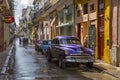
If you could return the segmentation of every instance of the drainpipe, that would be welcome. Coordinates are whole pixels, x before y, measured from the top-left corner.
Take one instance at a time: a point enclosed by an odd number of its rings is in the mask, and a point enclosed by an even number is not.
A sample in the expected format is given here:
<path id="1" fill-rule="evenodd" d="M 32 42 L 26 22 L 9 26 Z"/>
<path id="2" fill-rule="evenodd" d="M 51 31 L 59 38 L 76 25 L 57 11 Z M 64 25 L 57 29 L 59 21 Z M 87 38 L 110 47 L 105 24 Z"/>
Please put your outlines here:
<path id="1" fill-rule="evenodd" d="M 119 56 L 120 50 L 120 34 L 119 36 L 120 32 L 119 33 L 120 30 L 120 26 L 119 21 L 120 23 L 120 17 L 119 19 L 120 15 L 120 7 L 119 3 L 120 5 L 120 0 L 117 0 L 118 4 L 117 5 L 117 66 L 120 66 L 120 58 L 119 60 L 120 54 Z"/>
<path id="2" fill-rule="evenodd" d="M 75 17 L 76 14 L 75 13 L 76 9 L 75 5 L 76 7 L 76 2 L 75 1 L 77 0 L 73 0 L 74 10 L 74 26 L 73 24 L 74 28 L 74 36 L 77 36 L 76 30 L 76 26 L 75 21 L 76 17 L 75 19 L 76 15 Z"/>

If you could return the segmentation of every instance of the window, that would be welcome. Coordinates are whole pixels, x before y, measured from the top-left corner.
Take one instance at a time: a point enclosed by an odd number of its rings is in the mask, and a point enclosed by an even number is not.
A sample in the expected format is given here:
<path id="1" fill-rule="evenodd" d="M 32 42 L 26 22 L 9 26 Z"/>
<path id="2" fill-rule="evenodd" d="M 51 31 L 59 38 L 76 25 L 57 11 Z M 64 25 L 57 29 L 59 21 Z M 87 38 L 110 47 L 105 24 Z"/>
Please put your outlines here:
<path id="1" fill-rule="evenodd" d="M 87 14 L 88 12 L 88 3 L 87 3 L 83 5 L 84 10 L 84 14 Z"/>
<path id="2" fill-rule="evenodd" d="M 91 3 L 90 7 L 90 11 L 94 11 L 94 7 L 95 8 L 93 3 L 92 5 Z"/>
<path id="3" fill-rule="evenodd" d="M 105 3 L 104 5 L 104 0 L 100 0 L 99 3 L 99 14 L 103 14 L 104 12 L 104 7 Z"/>
<path id="4" fill-rule="evenodd" d="M 80 42 L 78 39 L 61 39 L 60 42 L 60 44 L 78 44 L 79 46 Z"/>
<path id="5" fill-rule="evenodd" d="M 55 40 L 56 42 L 55 38 L 52 42 L 52 44 L 55 44 Z"/>
<path id="6" fill-rule="evenodd" d="M 64 18 L 62 17 L 60 17 L 60 24 L 63 24 L 64 22 Z"/>
<path id="7" fill-rule="evenodd" d="M 58 39 L 54 39 L 52 42 L 52 44 L 59 44 L 59 40 Z"/>
<path id="8" fill-rule="evenodd" d="M 59 42 L 59 41 L 60 40 L 56 39 L 56 43 L 58 46 Z"/>
<path id="9" fill-rule="evenodd" d="M 72 21 L 72 14 L 70 12 L 67 16 L 67 22 L 68 22 Z"/>

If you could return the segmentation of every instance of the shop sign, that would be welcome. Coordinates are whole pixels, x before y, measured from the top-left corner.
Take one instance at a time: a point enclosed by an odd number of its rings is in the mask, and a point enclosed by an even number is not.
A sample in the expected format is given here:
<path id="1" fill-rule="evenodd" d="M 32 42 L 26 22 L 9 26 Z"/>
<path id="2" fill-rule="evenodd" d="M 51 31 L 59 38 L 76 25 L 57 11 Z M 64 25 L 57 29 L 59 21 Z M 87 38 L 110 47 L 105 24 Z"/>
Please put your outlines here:
<path id="1" fill-rule="evenodd" d="M 5 16 L 4 18 L 4 22 L 10 24 L 15 21 L 14 17 L 12 16 Z"/>

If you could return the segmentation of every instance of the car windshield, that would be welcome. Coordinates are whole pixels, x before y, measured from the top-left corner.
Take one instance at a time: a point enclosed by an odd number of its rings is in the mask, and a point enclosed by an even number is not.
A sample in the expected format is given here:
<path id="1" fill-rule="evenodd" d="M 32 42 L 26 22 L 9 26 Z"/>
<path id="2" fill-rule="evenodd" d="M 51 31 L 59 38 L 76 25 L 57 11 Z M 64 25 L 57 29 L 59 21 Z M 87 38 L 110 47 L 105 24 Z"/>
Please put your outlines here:
<path id="1" fill-rule="evenodd" d="M 42 41 L 40 40 L 37 41 L 38 44 L 42 44 Z"/>
<path id="2" fill-rule="evenodd" d="M 51 41 L 43 41 L 43 44 L 47 44 L 45 45 L 50 44 L 51 44 Z"/>
<path id="3" fill-rule="evenodd" d="M 80 41 L 77 39 L 61 39 L 60 42 L 60 44 L 76 44 L 80 45 Z"/>

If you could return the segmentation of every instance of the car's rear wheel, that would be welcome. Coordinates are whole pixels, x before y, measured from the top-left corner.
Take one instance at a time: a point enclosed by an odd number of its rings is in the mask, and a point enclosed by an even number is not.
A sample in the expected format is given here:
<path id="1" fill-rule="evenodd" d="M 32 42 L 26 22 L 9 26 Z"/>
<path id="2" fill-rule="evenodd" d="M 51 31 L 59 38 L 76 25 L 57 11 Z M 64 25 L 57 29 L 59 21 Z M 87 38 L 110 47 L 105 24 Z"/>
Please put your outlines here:
<path id="1" fill-rule="evenodd" d="M 87 64 L 86 62 L 86 66 L 89 68 L 92 68 L 93 66 L 93 62 L 89 62 Z"/>
<path id="2" fill-rule="evenodd" d="M 35 49 L 37 52 L 37 47 L 35 45 Z"/>
<path id="3" fill-rule="evenodd" d="M 51 61 L 52 58 L 50 53 L 47 53 L 46 57 L 47 57 L 48 62 L 52 62 Z"/>
<path id="4" fill-rule="evenodd" d="M 43 50 L 41 49 L 40 51 L 42 55 L 44 54 Z"/>
<path id="5" fill-rule="evenodd" d="M 64 69 L 66 67 L 66 63 L 63 61 L 63 57 L 61 55 L 58 60 L 58 65 L 59 67 Z"/>

